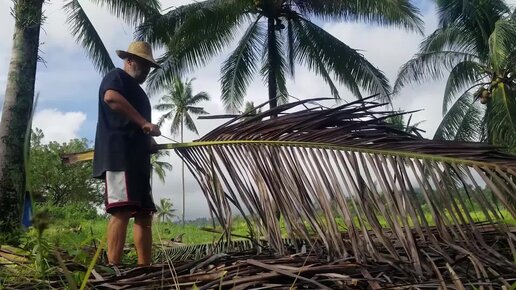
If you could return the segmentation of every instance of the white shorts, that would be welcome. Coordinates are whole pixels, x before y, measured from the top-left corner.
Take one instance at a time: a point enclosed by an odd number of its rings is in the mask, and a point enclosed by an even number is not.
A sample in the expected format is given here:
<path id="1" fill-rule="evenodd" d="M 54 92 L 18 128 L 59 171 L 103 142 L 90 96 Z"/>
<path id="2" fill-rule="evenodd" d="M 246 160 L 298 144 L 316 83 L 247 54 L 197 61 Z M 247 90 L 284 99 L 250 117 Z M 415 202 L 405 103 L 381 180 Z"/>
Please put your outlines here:
<path id="1" fill-rule="evenodd" d="M 106 211 L 109 213 L 119 210 L 129 210 L 134 213 L 144 212 L 151 213 L 156 212 L 156 208 L 152 197 L 150 185 L 150 176 L 147 174 L 138 173 L 130 171 L 106 171 L 105 178 L 105 201 Z"/>

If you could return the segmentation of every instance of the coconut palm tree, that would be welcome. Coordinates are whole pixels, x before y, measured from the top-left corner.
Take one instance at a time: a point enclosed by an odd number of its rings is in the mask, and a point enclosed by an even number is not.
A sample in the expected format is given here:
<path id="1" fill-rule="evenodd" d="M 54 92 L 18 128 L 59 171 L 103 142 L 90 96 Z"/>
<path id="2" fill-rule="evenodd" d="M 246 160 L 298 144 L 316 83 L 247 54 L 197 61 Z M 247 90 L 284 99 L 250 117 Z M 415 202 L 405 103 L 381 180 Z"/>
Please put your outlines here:
<path id="1" fill-rule="evenodd" d="M 171 171 L 173 167 L 172 166 L 169 162 L 163 161 L 159 159 L 166 156 L 169 157 L 171 152 L 162 150 L 160 151 L 155 152 L 157 153 L 151 155 L 151 170 L 150 179 L 151 193 L 152 191 L 154 182 L 153 173 L 154 173 L 158 176 L 159 180 L 163 183 L 165 182 L 166 172 L 167 171 Z"/>
<path id="2" fill-rule="evenodd" d="M 173 204 L 170 199 L 166 198 L 161 198 L 160 201 L 159 205 L 156 206 L 157 210 L 157 216 L 158 220 L 161 220 L 161 222 L 171 221 L 176 217 L 178 217 L 173 213 L 176 211 L 173 207 Z"/>
<path id="3" fill-rule="evenodd" d="M 168 162 L 160 160 L 161 158 L 166 157 L 170 157 L 170 152 L 168 151 L 161 150 L 156 153 L 151 155 L 151 165 L 153 173 L 154 173 L 158 176 L 159 180 L 163 183 L 165 182 L 166 172 L 166 171 L 170 171 L 173 169 L 172 165 Z"/>
<path id="4" fill-rule="evenodd" d="M 33 109 L 35 80 L 39 46 L 39 36 L 45 0 L 18 0 L 14 1 L 13 14 L 15 21 L 11 59 L 8 73 L 6 90 L 0 127 L 0 207 L 5 212 L 0 221 L 0 232 L 13 232 L 19 227 L 20 219 L 21 200 L 25 193 L 25 179 L 24 156 L 23 151 L 26 143 L 29 120 Z M 107 51 L 93 25 L 78 0 L 70 0 L 65 3 L 63 7 L 68 15 L 67 22 L 70 26 L 71 32 L 81 46 L 85 48 L 94 65 L 99 72 L 104 73 L 115 67 Z M 139 1 L 97 0 L 97 4 L 111 11 L 114 15 L 123 19 L 131 25 L 136 25 L 149 18 L 159 14 L 159 0 Z"/>
<path id="5" fill-rule="evenodd" d="M 515 77 L 516 51 L 513 42 L 516 36 L 515 13 L 510 11 L 504 0 L 482 1 L 475 0 L 459 1 L 449 1 L 439 0 L 437 4 L 439 27 L 422 42 L 419 53 L 402 67 L 395 85 L 395 92 L 410 82 L 420 82 L 430 79 L 439 79 L 449 72 L 443 100 L 443 119 L 433 138 L 466 141 L 486 141 L 516 149 L 516 86 Z M 487 106 L 480 106 L 477 101 Z"/>
<path id="6" fill-rule="evenodd" d="M 401 27 L 410 30 L 421 31 L 422 21 L 419 17 L 419 10 L 408 0 L 394 0 L 390 1 L 378 0 L 238 0 L 208 0 L 178 7 L 162 16 L 151 19 L 139 28 L 138 37 L 166 47 L 167 51 L 160 59 L 163 70 L 153 72 L 149 78 L 149 90 L 155 91 L 166 85 L 168 80 L 207 63 L 211 58 L 223 51 L 233 44 L 237 36 L 241 36 L 236 46 L 224 63 L 221 70 L 222 100 L 228 110 L 236 111 L 242 105 L 246 90 L 256 73 L 260 74 L 268 85 L 268 95 L 271 109 L 287 101 L 286 75 L 294 77 L 296 64 L 302 64 L 323 78 L 330 88 L 333 96 L 338 98 L 339 94 L 334 79 L 340 84 L 346 86 L 356 97 L 361 97 L 363 91 L 378 93 L 385 97 L 390 91 L 388 80 L 382 72 L 366 60 L 361 53 L 345 44 L 313 22 L 313 20 L 348 21 L 363 21 L 367 23 Z M 243 34 L 237 32 L 245 30 Z"/>
<path id="7" fill-rule="evenodd" d="M 32 110 L 34 95 L 34 88 L 39 40 L 39 35 L 41 24 L 43 0 L 22 0 L 14 2 L 13 15 L 15 19 L 15 26 L 11 59 L 9 67 L 2 115 L 0 123 L 0 207 L 4 212 L 0 220 L 0 232 L 11 233 L 17 230 L 20 226 L 22 201 L 25 190 L 25 179 L 24 154 L 25 140 L 22 136 L 26 136 L 27 126 Z"/>
<path id="8" fill-rule="evenodd" d="M 160 103 L 154 107 L 155 109 L 166 112 L 159 119 L 158 124 L 161 128 L 165 120 L 173 120 L 170 129 L 171 134 L 175 134 L 180 133 L 180 140 L 182 144 L 184 141 L 184 127 L 198 135 L 198 132 L 192 117 L 192 115 L 204 115 L 208 114 L 203 107 L 196 106 L 203 101 L 209 101 L 209 95 L 205 92 L 201 92 L 193 95 L 192 82 L 194 80 L 190 80 L 183 82 L 178 78 L 174 78 L 167 88 L 169 94 L 165 95 L 160 99 Z M 182 198 L 183 202 L 182 207 L 182 224 L 185 225 L 185 193 L 184 170 L 184 162 L 182 162 Z"/>

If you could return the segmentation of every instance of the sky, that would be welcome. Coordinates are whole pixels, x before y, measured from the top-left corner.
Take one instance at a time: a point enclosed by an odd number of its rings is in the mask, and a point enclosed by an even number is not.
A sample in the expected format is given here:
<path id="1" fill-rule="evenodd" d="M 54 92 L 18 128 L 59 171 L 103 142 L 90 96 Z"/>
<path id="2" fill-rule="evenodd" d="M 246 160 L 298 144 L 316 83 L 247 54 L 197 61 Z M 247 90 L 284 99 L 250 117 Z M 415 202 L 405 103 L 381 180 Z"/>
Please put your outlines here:
<path id="1" fill-rule="evenodd" d="M 102 77 L 94 68 L 83 49 L 77 44 L 69 32 L 64 11 L 61 9 L 66 0 L 46 0 L 44 6 L 44 14 L 46 18 L 40 34 L 40 55 L 45 62 L 38 64 L 35 90 L 39 97 L 33 126 L 42 129 L 45 135 L 44 142 L 54 141 L 65 142 L 73 138 L 86 138 L 93 143 L 97 118 L 98 87 Z M 382 70 L 393 84 L 399 68 L 415 54 L 424 35 L 393 28 L 360 23 L 322 22 L 316 22 L 333 35 L 353 48 L 360 50 L 370 62 Z M 406 111 L 422 110 L 412 116 L 413 123 L 421 121 L 420 128 L 426 131 L 424 137 L 431 138 L 442 118 L 441 107 L 445 83 L 444 79 L 408 86 L 393 100 L 395 109 L 401 108 Z M 133 38 L 134 29 L 110 14 L 106 10 L 93 5 L 94 1 L 80 0 L 108 50 L 116 66 L 122 66 L 122 61 L 115 55 L 115 50 L 120 49 L 125 50 Z M 193 83 L 194 92 L 206 91 L 212 100 L 203 104 L 206 110 L 211 114 L 224 114 L 224 108 L 220 100 L 220 85 L 219 81 L 221 65 L 231 50 L 227 49 L 204 66 L 186 77 L 195 79 Z M 8 67 L 11 51 L 14 20 L 10 13 L 13 4 L 11 0 L 0 0 L 0 108 L 3 104 Z M 289 93 L 299 99 L 331 96 L 329 89 L 322 79 L 301 66 L 297 66 L 295 79 L 288 81 Z M 157 203 L 160 198 L 170 198 L 179 210 L 181 202 L 180 159 L 173 153 L 169 161 L 174 167 L 173 171 L 168 173 L 165 183 L 155 182 L 153 190 L 154 198 Z M 208 211 L 204 197 L 194 178 L 187 172 L 186 177 L 186 218 L 191 219 L 207 215 Z M 425 36 L 435 30 L 437 22 L 433 0 L 419 0 L 414 3 L 420 8 L 425 25 Z M 260 104 L 267 100 L 267 88 L 258 75 L 247 91 L 247 100 Z M 196 120 L 199 136 L 189 132 L 185 132 L 185 141 L 195 140 L 220 125 L 224 121 L 210 120 Z M 192 3 L 192 0 L 162 0 L 162 7 L 167 8 Z M 344 100 L 350 101 L 355 98 L 340 86 L 339 91 Z M 165 136 L 175 138 L 169 131 L 170 123 L 165 123 L 162 131 Z M 162 94 L 151 95 L 151 103 L 155 105 Z M 154 122 L 159 118 L 160 113 L 154 110 L 153 116 Z M 163 138 L 157 138 L 158 143 L 170 142 Z M 509 0 L 509 5 L 516 5 L 516 0 Z M 159 50 L 154 57 L 159 56 Z"/>

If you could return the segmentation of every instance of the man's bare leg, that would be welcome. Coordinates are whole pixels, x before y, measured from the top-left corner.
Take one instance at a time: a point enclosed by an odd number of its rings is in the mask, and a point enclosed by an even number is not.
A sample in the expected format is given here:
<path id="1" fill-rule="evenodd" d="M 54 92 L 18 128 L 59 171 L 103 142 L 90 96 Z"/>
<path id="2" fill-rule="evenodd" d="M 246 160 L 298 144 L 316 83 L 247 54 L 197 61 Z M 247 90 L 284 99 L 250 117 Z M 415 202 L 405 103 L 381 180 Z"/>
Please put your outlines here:
<path id="1" fill-rule="evenodd" d="M 135 217 L 134 229 L 133 230 L 133 236 L 138 258 L 138 265 L 150 265 L 152 261 L 152 215 L 148 214 L 142 214 Z"/>
<path id="2" fill-rule="evenodd" d="M 127 211 L 121 211 L 119 212 L 113 213 L 109 221 L 107 229 L 107 249 L 108 263 L 116 265 L 120 264 L 123 253 L 126 238 L 127 228 L 128 222 L 131 217 L 131 212 Z"/>

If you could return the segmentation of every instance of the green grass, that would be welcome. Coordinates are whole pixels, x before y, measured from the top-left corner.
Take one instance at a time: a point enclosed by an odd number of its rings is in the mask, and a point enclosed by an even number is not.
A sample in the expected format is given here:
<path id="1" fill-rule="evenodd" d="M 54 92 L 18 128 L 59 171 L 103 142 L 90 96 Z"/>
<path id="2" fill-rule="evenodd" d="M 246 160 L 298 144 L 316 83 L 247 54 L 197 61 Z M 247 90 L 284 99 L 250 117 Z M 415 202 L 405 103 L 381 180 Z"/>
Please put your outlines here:
<path id="1" fill-rule="evenodd" d="M 70 207 L 60 208 L 55 208 L 47 206 L 39 207 L 49 209 L 50 215 L 49 227 L 44 233 L 44 238 L 49 244 L 65 251 L 78 262 L 85 263 L 89 261 L 93 255 L 91 249 L 93 245 L 97 245 L 105 237 L 108 218 L 100 216 L 86 210 L 81 210 L 80 206 L 75 205 Z M 185 228 L 180 224 L 157 222 L 153 222 L 153 241 L 155 245 L 160 244 L 182 235 L 182 243 L 188 245 L 217 242 L 222 235 L 218 233 L 213 233 L 202 230 L 200 226 L 194 223 L 186 223 Z M 236 217 L 233 222 L 233 229 L 232 233 L 243 236 L 249 235 L 246 223 L 241 217 Z M 508 211 L 502 209 L 501 212 L 504 218 L 504 222 L 512 226 L 516 226 L 516 219 L 511 216 Z M 130 247 L 133 243 L 133 221 L 131 220 L 128 228 L 126 244 Z M 470 211 L 472 218 L 476 221 L 485 221 L 486 219 L 482 211 Z M 336 219 L 340 231 L 346 231 L 346 226 L 341 217 Z M 387 227 L 387 223 L 384 217 L 379 216 L 379 221 L 382 226 Z M 434 223 L 429 212 L 424 214 L 432 226 Z M 285 236 L 287 235 L 284 222 L 282 220 L 281 225 L 281 229 Z M 357 217 L 353 220 L 357 226 L 359 225 Z M 26 243 L 28 249 L 31 249 L 30 244 Z M 211 225 L 206 225 L 206 227 L 211 227 Z M 25 236 L 29 237 L 30 233 Z M 371 228 L 367 224 L 366 227 Z M 217 230 L 221 230 L 219 226 Z"/>
<path id="2" fill-rule="evenodd" d="M 45 234 L 49 240 L 53 243 L 61 245 L 79 245 L 83 242 L 91 238 L 100 239 L 105 236 L 108 220 L 99 218 L 91 221 L 83 220 L 71 226 L 60 222 L 53 224 L 46 230 Z M 207 243 L 218 240 L 221 234 L 208 232 L 201 229 L 203 227 L 186 223 L 184 227 L 180 224 L 157 222 L 153 222 L 153 242 L 157 243 L 175 238 L 182 234 L 182 243 L 187 244 L 194 244 Z M 247 236 L 247 228 L 244 222 L 237 222 L 232 233 L 240 235 Z M 133 219 L 128 224 L 127 238 L 126 243 L 133 244 Z M 80 227 L 80 231 L 76 230 Z"/>
<path id="3" fill-rule="evenodd" d="M 67 252 L 77 262 L 87 264 L 93 256 L 91 246 L 100 242 L 105 236 L 108 218 L 103 217 L 99 217 L 91 220 L 54 220 L 44 234 L 45 240 L 63 250 Z M 170 240 L 182 235 L 182 243 L 187 245 L 218 242 L 222 234 L 208 232 L 201 229 L 203 227 L 193 224 L 186 223 L 184 227 L 180 224 L 157 222 L 153 222 L 153 241 L 155 245 L 155 252 L 160 250 L 159 244 L 165 243 Z M 124 256 L 124 263 L 136 263 L 136 254 L 132 246 L 133 242 L 133 221 L 131 220 L 128 227 L 127 238 L 126 243 L 132 250 Z M 232 233 L 243 236 L 248 236 L 247 226 L 242 218 L 236 218 L 233 223 L 233 229 Z M 505 210 L 501 210 L 501 213 L 504 217 L 504 222 L 509 225 L 516 226 L 516 220 Z M 474 211 L 469 213 L 475 221 L 485 221 L 486 219 L 484 215 L 481 211 Z M 340 230 L 345 231 L 346 229 L 341 217 L 336 220 Z M 434 223 L 429 212 L 425 214 L 427 219 L 432 226 Z M 379 221 L 382 226 L 387 227 L 387 223 L 383 217 L 379 217 Z M 284 223 L 282 220 L 281 227 L 285 237 L 287 236 Z M 358 227 L 358 221 L 355 217 L 355 223 Z M 367 224 L 366 227 L 371 228 Z M 217 230 L 221 230 L 219 226 Z"/>
<path id="4" fill-rule="evenodd" d="M 44 233 L 44 239 L 58 248 L 70 254 L 77 262 L 86 263 L 93 257 L 92 245 L 98 245 L 101 240 L 105 238 L 108 220 L 108 218 L 102 217 L 98 217 L 90 220 L 83 219 L 79 220 L 59 219 L 55 219 L 51 221 L 49 227 Z M 181 243 L 187 245 L 218 242 L 222 234 L 209 232 L 201 229 L 201 226 L 193 224 L 187 222 L 184 227 L 182 225 L 168 222 L 159 222 L 155 221 L 153 224 L 153 242 L 156 246 L 176 238 L 182 234 L 182 239 Z M 248 235 L 245 222 L 240 218 L 235 218 L 234 224 L 233 233 L 244 236 Z M 132 218 L 128 226 L 126 243 L 131 249 L 133 244 L 133 226 L 134 222 Z M 135 258 L 136 254 L 132 250 L 124 262 L 131 263 Z M 216 230 L 221 231 L 220 227 Z"/>
<path id="5" fill-rule="evenodd" d="M 92 243 L 92 240 L 100 240 L 105 236 L 108 219 L 100 217 L 92 220 L 57 220 L 50 223 L 50 227 L 45 232 L 45 236 L 49 242 L 66 250 L 71 250 L 80 248 Z M 187 222 L 183 228 L 181 224 L 154 222 L 153 227 L 153 239 L 154 243 L 159 243 L 163 241 L 168 241 L 182 234 L 182 243 L 187 244 L 195 244 L 216 242 L 220 238 L 220 234 L 208 232 L 201 229 L 201 227 Z M 233 224 L 233 233 L 239 235 L 248 236 L 248 231 L 245 223 L 242 218 L 236 218 Z M 503 209 L 501 211 L 505 223 L 512 226 L 516 226 L 516 219 L 512 217 L 507 210 Z M 482 211 L 469 211 L 474 221 L 485 221 L 486 217 Z M 133 244 L 132 229 L 133 231 L 133 220 L 129 223 L 126 244 Z M 346 230 L 342 218 L 337 218 L 337 222 L 341 230 Z M 424 213 L 431 226 L 435 224 L 430 213 Z M 381 225 L 387 227 L 387 223 L 384 217 L 379 216 L 379 221 Z M 281 224 L 282 231 L 286 231 L 283 221 Z M 358 221 L 355 217 L 355 224 L 358 225 Z"/>

